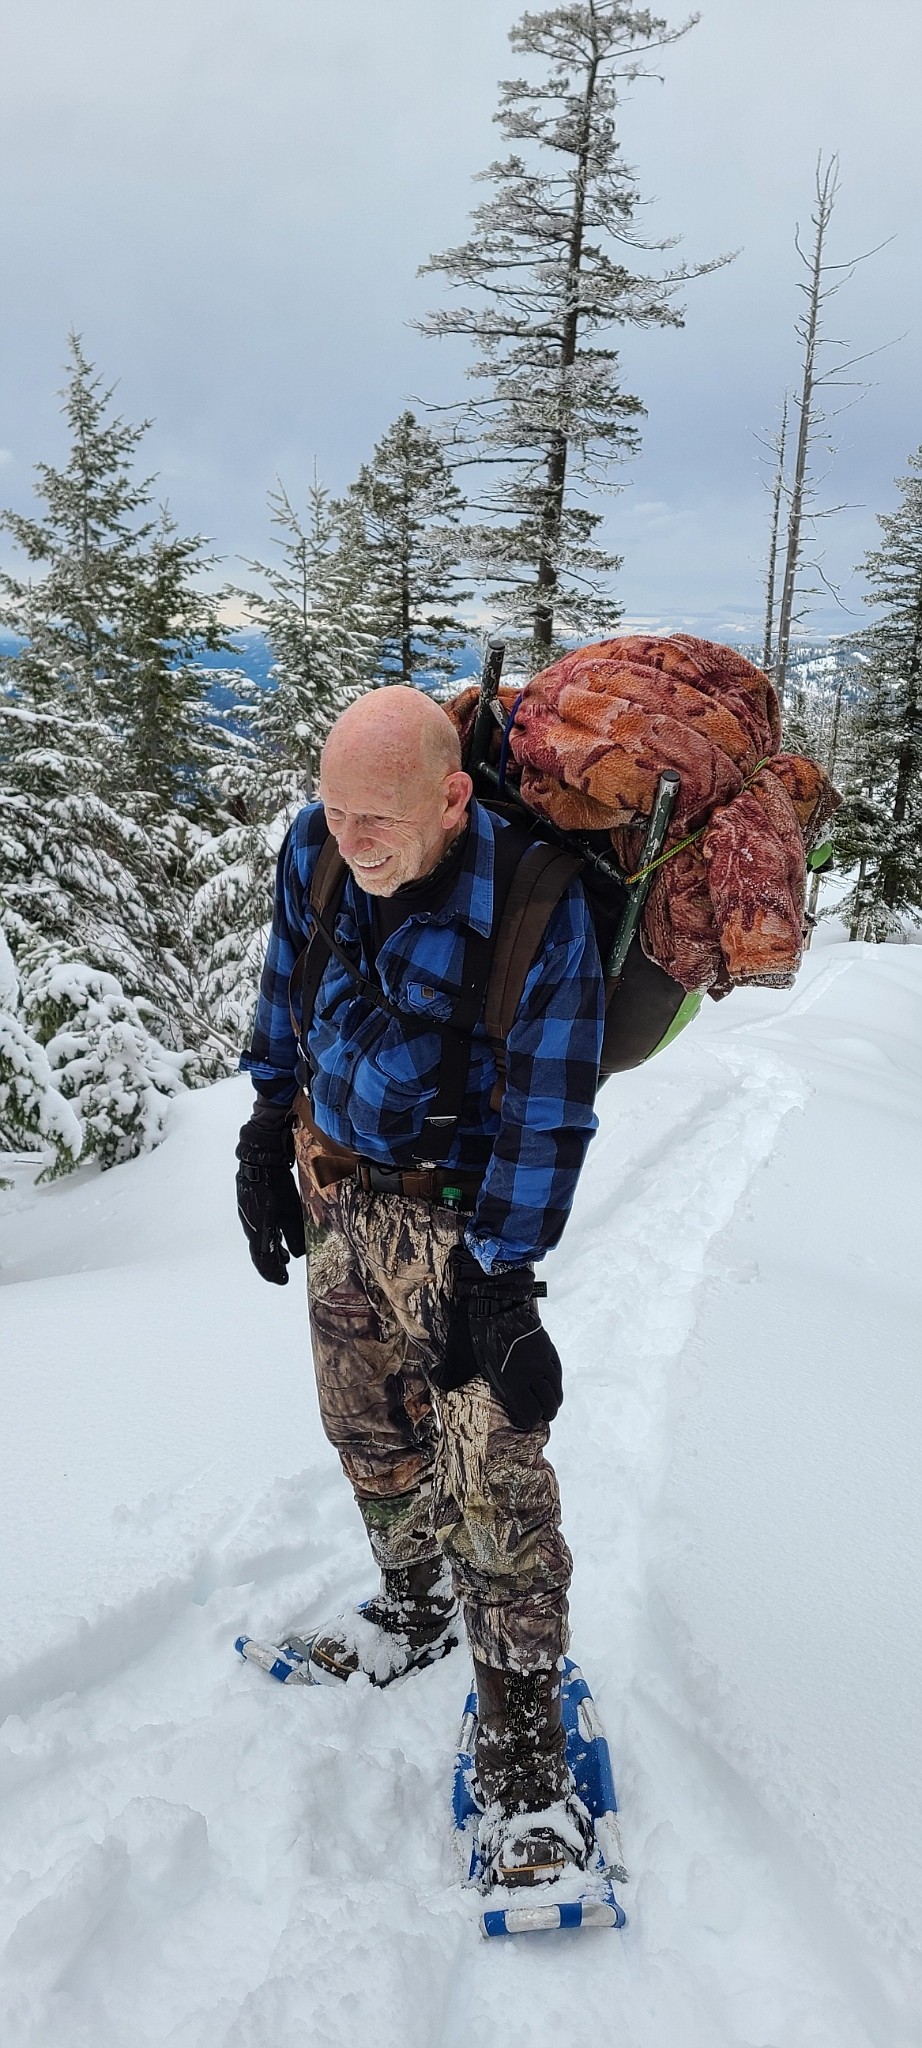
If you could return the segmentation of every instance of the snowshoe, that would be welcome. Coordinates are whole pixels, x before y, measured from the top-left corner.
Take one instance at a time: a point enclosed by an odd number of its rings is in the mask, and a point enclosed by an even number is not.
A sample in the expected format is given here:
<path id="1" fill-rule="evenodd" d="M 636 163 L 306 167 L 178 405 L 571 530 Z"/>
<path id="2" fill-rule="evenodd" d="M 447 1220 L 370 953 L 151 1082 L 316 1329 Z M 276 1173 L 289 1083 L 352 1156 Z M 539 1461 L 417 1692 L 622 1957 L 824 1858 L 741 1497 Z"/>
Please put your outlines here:
<path id="1" fill-rule="evenodd" d="M 259 1665 L 281 1682 L 339 1684 L 360 1672 L 376 1685 L 384 1686 L 447 1655 L 460 1641 L 459 1611 L 444 1561 L 439 1557 L 416 1566 L 383 1571 L 380 1592 L 356 1609 L 348 1610 L 305 1637 L 290 1633 L 280 1644 L 259 1642 L 242 1635 L 235 1646 L 244 1658 Z"/>
<path id="2" fill-rule="evenodd" d="M 508 1803 L 487 1805 L 478 1777 L 482 1773 L 490 1790 L 489 1753 L 486 1769 L 479 1762 L 485 1746 L 479 1741 L 480 1713 L 477 1688 L 469 1693 L 460 1734 L 453 1789 L 453 1820 L 467 1882 L 487 1895 L 479 1926 L 486 1937 L 565 1928 L 622 1927 L 626 1918 L 613 1886 L 626 1881 L 608 1743 L 586 1681 L 576 1664 L 565 1658 L 561 1677 L 560 1720 L 566 1776 L 558 1777 L 559 1797 L 534 1811 L 509 1812 Z"/>

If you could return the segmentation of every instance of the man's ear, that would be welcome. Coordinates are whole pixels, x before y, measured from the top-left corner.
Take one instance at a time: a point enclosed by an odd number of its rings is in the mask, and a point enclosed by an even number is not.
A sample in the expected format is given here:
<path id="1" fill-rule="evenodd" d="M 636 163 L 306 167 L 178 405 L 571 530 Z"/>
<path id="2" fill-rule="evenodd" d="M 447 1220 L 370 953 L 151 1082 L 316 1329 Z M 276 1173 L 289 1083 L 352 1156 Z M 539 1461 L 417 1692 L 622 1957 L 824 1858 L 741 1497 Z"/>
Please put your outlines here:
<path id="1" fill-rule="evenodd" d="M 473 794 L 473 784 L 470 776 L 463 769 L 450 772 L 444 784 L 445 808 L 443 815 L 443 826 L 447 829 L 460 822 Z"/>

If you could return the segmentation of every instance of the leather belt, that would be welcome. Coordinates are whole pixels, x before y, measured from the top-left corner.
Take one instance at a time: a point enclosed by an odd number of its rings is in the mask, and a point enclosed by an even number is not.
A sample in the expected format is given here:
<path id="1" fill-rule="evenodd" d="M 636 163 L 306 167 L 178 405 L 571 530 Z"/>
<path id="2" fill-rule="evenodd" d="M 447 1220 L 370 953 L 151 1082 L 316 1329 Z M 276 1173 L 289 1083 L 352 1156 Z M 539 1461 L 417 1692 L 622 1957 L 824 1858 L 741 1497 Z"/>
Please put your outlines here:
<path id="1" fill-rule="evenodd" d="M 395 1193 L 408 1198 L 431 1202 L 459 1209 L 473 1209 L 482 1184 L 482 1177 L 450 1168 L 404 1169 L 386 1167 L 358 1158 L 355 1172 L 359 1185 L 368 1193 Z"/>
<path id="2" fill-rule="evenodd" d="M 300 1124 L 309 1135 L 309 1170 L 319 1189 L 345 1179 L 356 1179 L 365 1192 L 393 1194 L 463 1210 L 473 1210 L 482 1185 L 483 1173 L 446 1167 L 404 1169 L 379 1165 L 328 1138 L 313 1121 L 308 1098 L 303 1090 L 296 1099 L 294 1107 Z"/>

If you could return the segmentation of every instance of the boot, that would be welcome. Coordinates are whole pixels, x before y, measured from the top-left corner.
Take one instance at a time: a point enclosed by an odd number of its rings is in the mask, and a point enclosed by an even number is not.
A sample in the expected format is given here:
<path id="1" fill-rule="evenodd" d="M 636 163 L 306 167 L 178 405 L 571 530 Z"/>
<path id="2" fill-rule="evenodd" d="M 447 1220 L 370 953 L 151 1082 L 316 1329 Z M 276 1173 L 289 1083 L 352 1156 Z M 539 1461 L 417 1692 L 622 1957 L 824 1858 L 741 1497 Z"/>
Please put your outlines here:
<path id="1" fill-rule="evenodd" d="M 487 1882 L 506 1886 L 534 1885 L 557 1877 L 570 1868 L 585 1869 L 592 1841 L 591 1819 L 577 1793 L 566 1761 L 559 1672 L 542 1670 L 521 1674 L 493 1669 L 474 1661 L 479 1715 L 475 1754 L 476 1789 L 484 1809 L 479 1842 Z"/>
<path id="2" fill-rule="evenodd" d="M 323 1682 L 345 1681 L 359 1670 L 379 1687 L 445 1656 L 460 1640 L 458 1609 L 447 1568 L 441 1554 L 413 1566 L 383 1570 L 380 1590 L 365 1606 L 335 1618 L 311 1639 L 289 1638 L 290 1646 L 307 1657 L 311 1676 Z"/>

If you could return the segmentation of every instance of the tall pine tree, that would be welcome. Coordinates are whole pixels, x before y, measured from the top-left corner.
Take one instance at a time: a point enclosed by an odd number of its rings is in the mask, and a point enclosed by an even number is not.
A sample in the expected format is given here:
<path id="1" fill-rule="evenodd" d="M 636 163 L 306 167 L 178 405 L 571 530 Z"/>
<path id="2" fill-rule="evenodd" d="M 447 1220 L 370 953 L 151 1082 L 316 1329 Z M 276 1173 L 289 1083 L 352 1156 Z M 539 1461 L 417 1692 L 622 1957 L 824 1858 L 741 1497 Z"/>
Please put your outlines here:
<path id="1" fill-rule="evenodd" d="M 411 684 L 426 677 L 445 678 L 454 672 L 458 650 L 469 632 L 454 610 L 471 592 L 460 589 L 459 563 L 464 544 L 459 529 L 464 502 L 435 434 L 405 410 L 376 446 L 370 463 L 363 465 L 343 507 L 352 542 L 366 566 L 366 585 L 382 640 L 379 670 L 383 680 Z"/>
<path id="2" fill-rule="evenodd" d="M 476 299 L 446 305 L 422 325 L 428 334 L 465 336 L 479 349 L 470 373 L 480 393 L 447 409 L 456 458 L 490 466 L 478 507 L 488 516 L 470 531 L 471 560 L 503 620 L 528 638 L 533 667 L 546 664 L 562 635 L 612 631 L 620 614 L 609 583 L 621 560 L 593 544 L 602 516 L 582 502 L 588 489 L 613 486 L 612 468 L 637 452 L 642 401 L 621 388 L 618 358 L 609 338 L 618 326 L 683 325 L 675 294 L 686 280 L 716 266 L 707 264 L 648 275 L 635 269 L 636 251 L 669 247 L 642 239 L 637 179 L 622 157 L 616 122 L 622 88 L 649 74 L 644 59 L 685 35 L 692 22 L 671 31 L 665 20 L 624 0 L 572 0 L 567 4 L 524 15 L 509 36 L 514 50 L 543 64 L 539 75 L 505 81 L 497 121 L 514 150 L 483 173 L 494 193 L 474 214 L 475 232 L 466 243 L 431 259 L 426 267 Z"/>
<path id="3" fill-rule="evenodd" d="M 371 680 L 377 652 L 373 607 L 363 589 L 364 564 L 346 538 L 337 511 L 315 473 L 308 495 L 306 517 L 297 512 L 282 484 L 268 497 L 277 555 L 268 563 L 249 561 L 248 568 L 262 579 L 265 589 L 237 591 L 250 619 L 266 637 L 273 659 L 269 689 L 250 692 L 250 723 L 258 751 L 257 773 L 264 816 L 310 796 L 322 744 L 335 718 Z"/>
<path id="4" fill-rule="evenodd" d="M 44 516 L 33 518 L 7 511 L 0 521 L 30 565 L 28 577 L 0 573 L 0 621 L 24 642 L 14 670 L 15 688 L 22 702 L 63 702 L 79 716 L 103 716 L 115 737 L 115 756 L 106 762 L 107 785 L 142 793 L 154 808 L 207 806 L 207 771 L 218 741 L 210 728 L 198 655 L 229 645 L 218 624 L 218 596 L 201 588 L 201 576 L 211 568 L 202 535 L 180 536 L 166 508 L 154 515 L 152 478 L 135 478 L 135 459 L 149 423 L 134 426 L 110 414 L 114 388 L 105 388 L 86 357 L 80 337 L 70 335 L 68 380 L 62 394 L 70 444 L 66 466 L 36 465 L 36 492 L 44 502 Z"/>
<path id="5" fill-rule="evenodd" d="M 68 376 L 61 394 L 69 438 L 68 462 L 62 470 L 43 462 L 36 466 L 36 493 L 44 503 L 44 515 L 37 518 L 6 511 L 0 521 L 39 578 L 0 574 L 0 621 L 26 642 L 16 668 L 16 687 L 24 695 L 77 691 L 81 710 L 108 709 L 124 664 L 123 629 L 137 575 L 139 553 L 152 530 L 151 520 L 137 517 L 151 506 L 151 480 L 134 477 L 135 458 L 150 422 L 133 425 L 111 415 L 112 388 L 106 390 L 86 356 L 79 336 L 70 334 Z"/>

